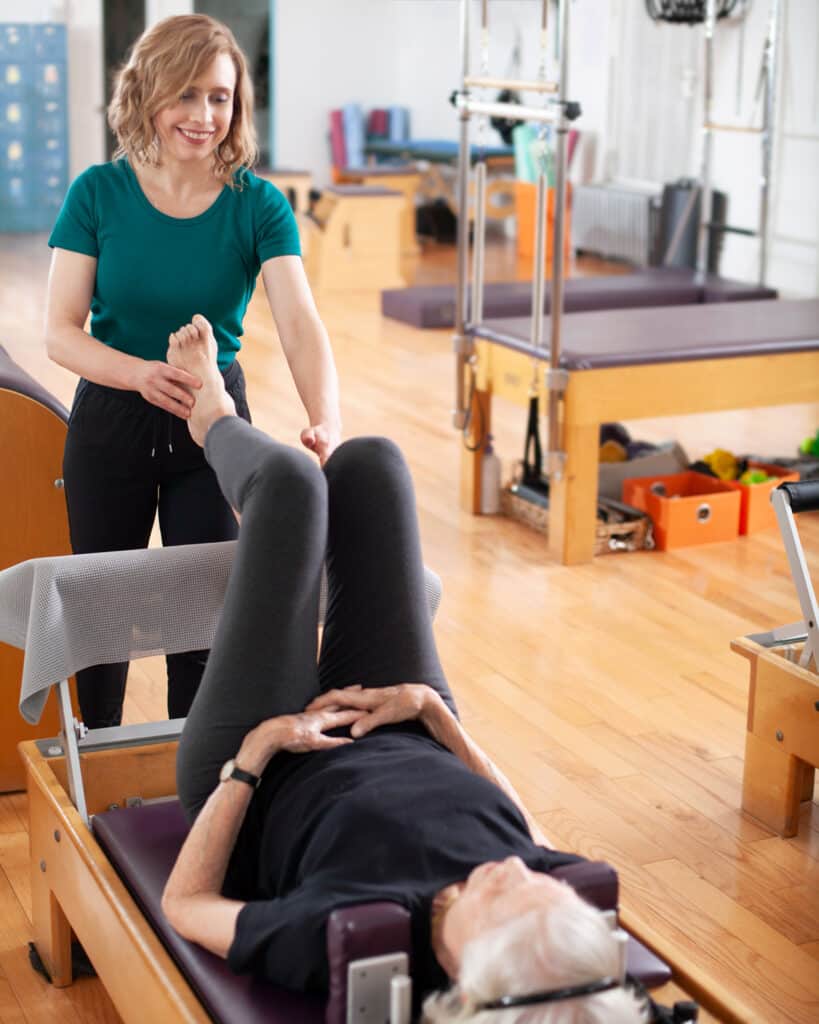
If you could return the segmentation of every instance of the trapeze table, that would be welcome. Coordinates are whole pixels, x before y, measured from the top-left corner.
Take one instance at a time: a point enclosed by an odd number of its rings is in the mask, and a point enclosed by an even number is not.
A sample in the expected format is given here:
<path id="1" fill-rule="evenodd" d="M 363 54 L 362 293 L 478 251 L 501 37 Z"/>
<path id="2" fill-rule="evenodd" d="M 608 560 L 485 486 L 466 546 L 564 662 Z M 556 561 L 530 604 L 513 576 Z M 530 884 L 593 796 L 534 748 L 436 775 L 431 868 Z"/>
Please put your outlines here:
<path id="1" fill-rule="evenodd" d="M 562 448 L 566 456 L 562 479 L 550 481 L 549 550 L 563 564 L 580 564 L 592 560 L 594 546 L 600 425 L 604 422 L 819 401 L 819 298 L 585 312 L 563 316 L 561 368 L 568 372 L 562 419 Z M 528 404 L 533 376 L 532 359 L 548 369 L 549 349 L 534 350 L 530 343 L 531 317 L 490 320 L 466 329 L 476 342 L 477 371 L 467 438 L 479 450 L 462 452 L 461 502 L 465 510 L 478 514 L 480 501 L 482 440 L 491 429 L 491 402 L 494 394 L 522 405 Z"/>

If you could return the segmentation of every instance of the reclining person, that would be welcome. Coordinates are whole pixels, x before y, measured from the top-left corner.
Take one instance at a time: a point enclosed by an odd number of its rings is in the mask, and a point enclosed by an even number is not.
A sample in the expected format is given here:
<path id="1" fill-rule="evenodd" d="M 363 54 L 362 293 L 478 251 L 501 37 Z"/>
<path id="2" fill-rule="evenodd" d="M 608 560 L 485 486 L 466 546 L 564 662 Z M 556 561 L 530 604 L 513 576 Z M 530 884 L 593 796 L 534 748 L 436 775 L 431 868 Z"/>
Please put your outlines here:
<path id="1" fill-rule="evenodd" d="M 396 900 L 411 913 L 413 983 L 427 1021 L 634 1022 L 644 1019 L 639 1004 L 617 983 L 619 951 L 606 919 L 548 872 L 579 858 L 544 848 L 543 837 L 509 784 L 461 727 L 433 640 L 410 475 L 399 450 L 384 438 L 357 438 L 340 445 L 321 469 L 306 455 L 277 443 L 236 416 L 215 363 L 216 350 L 208 322 L 199 316 L 170 338 L 168 361 L 203 380 L 188 424 L 242 523 L 228 592 L 204 676 L 184 728 L 178 755 L 178 792 L 192 825 L 164 891 L 163 910 L 178 933 L 227 959 L 231 967 L 297 990 L 327 990 L 325 923 L 333 908 L 378 900 Z M 329 593 L 319 658 L 316 649 L 320 575 L 326 559 Z M 504 996 L 538 1005 L 495 1010 Z M 553 990 L 579 988 L 558 1001 Z"/>

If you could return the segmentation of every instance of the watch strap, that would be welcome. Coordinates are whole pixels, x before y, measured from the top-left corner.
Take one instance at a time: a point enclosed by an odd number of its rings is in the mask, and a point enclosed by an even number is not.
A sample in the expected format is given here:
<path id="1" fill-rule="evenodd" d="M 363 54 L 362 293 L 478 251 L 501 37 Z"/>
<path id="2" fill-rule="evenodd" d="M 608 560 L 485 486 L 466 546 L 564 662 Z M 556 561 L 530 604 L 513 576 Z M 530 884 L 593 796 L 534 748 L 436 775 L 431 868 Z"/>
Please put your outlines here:
<path id="1" fill-rule="evenodd" d="M 260 782 L 260 777 L 250 772 L 243 770 L 234 764 L 232 771 L 229 778 L 246 783 L 254 789 L 257 788 Z"/>

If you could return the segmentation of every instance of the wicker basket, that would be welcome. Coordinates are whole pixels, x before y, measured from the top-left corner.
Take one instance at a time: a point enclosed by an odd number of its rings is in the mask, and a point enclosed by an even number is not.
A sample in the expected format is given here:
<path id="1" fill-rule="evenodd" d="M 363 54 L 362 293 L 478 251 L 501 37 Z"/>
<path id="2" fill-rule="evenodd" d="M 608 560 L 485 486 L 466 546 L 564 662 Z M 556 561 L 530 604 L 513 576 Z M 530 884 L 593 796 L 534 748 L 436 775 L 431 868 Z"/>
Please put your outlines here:
<path id="1" fill-rule="evenodd" d="M 624 551 L 631 551 L 654 548 L 651 521 L 646 515 L 636 519 L 615 523 L 607 523 L 598 518 L 596 525 L 595 547 L 594 551 L 595 555 Z M 501 510 L 504 515 L 522 522 L 548 536 L 549 509 L 522 498 L 510 490 L 510 484 L 501 490 Z"/>

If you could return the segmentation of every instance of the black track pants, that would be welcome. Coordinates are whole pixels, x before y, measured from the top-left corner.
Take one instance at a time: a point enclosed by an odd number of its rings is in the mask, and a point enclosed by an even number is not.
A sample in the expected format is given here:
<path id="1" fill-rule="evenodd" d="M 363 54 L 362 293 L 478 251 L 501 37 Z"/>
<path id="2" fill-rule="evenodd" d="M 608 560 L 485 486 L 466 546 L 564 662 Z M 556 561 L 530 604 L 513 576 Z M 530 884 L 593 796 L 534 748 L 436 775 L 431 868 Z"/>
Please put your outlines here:
<path id="1" fill-rule="evenodd" d="M 237 537 L 238 525 L 200 448 L 192 441 L 185 421 L 146 402 L 137 392 L 115 389 L 80 380 L 69 419 L 63 469 L 72 548 L 75 554 L 145 548 L 148 543 L 157 511 L 164 546 L 229 540 Z M 78 695 L 83 722 L 90 728 L 120 725 L 128 664 L 97 665 L 77 673 Z M 186 716 L 202 675 L 208 651 L 195 651 L 168 656 L 168 713 L 171 718 Z M 225 382 L 240 415 L 249 420 L 243 373 L 236 361 L 225 372 Z"/>

